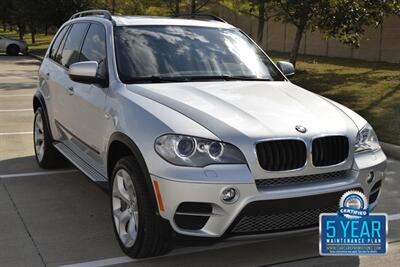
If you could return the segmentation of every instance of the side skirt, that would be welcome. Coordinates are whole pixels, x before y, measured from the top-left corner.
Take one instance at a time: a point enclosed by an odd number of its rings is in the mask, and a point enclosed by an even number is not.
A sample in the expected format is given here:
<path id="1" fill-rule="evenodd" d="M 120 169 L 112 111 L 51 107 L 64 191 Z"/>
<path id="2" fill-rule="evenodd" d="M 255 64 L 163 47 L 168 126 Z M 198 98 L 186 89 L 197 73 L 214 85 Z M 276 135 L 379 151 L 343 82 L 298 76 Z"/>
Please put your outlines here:
<path id="1" fill-rule="evenodd" d="M 81 171 L 87 176 L 94 182 L 107 191 L 109 191 L 108 180 L 108 179 L 101 174 L 77 155 L 65 145 L 63 143 L 59 142 L 55 142 L 54 144 L 53 142 L 54 147 L 62 154 Z"/>

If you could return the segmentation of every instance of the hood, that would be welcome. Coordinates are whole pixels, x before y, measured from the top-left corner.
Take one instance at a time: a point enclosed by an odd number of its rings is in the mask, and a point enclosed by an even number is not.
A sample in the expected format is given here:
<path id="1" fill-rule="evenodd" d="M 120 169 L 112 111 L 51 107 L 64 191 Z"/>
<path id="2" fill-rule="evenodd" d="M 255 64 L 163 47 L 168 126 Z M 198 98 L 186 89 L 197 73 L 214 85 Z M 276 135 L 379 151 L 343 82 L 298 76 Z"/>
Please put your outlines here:
<path id="1" fill-rule="evenodd" d="M 346 134 L 350 128 L 356 128 L 355 124 L 344 112 L 322 97 L 303 89 L 289 82 L 234 81 L 218 82 L 209 82 L 138 84 L 126 85 L 129 90 L 158 102 L 185 115 L 205 127 L 223 140 L 228 140 L 243 135 L 256 139 L 275 137 L 291 137 L 301 135 L 295 129 L 296 124 L 307 128 L 307 135 L 340 134 Z"/>

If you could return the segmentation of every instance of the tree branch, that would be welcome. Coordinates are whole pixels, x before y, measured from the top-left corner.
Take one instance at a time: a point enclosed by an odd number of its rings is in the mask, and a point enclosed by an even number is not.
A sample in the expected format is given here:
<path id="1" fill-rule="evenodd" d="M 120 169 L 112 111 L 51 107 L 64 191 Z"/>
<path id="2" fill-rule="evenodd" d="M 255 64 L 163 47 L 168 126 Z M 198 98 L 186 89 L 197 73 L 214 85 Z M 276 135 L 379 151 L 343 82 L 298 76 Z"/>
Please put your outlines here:
<path id="1" fill-rule="evenodd" d="M 199 11 L 210 2 L 212 1 L 209 0 L 207 0 L 202 3 L 204 4 L 201 4 L 198 8 L 197 7 L 195 12 L 197 13 Z"/>
<path id="2" fill-rule="evenodd" d="M 168 0 L 166 0 L 164 1 L 167 6 L 170 10 L 172 14 L 177 15 L 174 8 L 173 9 L 173 5 L 172 1 Z"/>

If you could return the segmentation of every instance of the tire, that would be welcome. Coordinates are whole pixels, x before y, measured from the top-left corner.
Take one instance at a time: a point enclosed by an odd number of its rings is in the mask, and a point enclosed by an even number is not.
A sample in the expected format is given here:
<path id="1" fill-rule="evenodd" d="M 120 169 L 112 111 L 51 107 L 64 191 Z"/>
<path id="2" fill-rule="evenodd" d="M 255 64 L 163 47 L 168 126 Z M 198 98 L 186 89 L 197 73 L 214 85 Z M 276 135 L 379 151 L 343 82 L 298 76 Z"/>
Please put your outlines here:
<path id="1" fill-rule="evenodd" d="M 33 128 L 33 136 L 35 156 L 37 162 L 39 166 L 45 169 L 49 169 L 63 167 L 67 166 L 68 162 L 65 158 L 53 145 L 53 141 L 51 136 L 43 109 L 40 106 L 35 113 Z"/>
<path id="2" fill-rule="evenodd" d="M 16 44 L 12 44 L 8 46 L 6 50 L 6 54 L 9 56 L 17 56 L 19 54 L 20 50 L 19 46 L 15 45 Z"/>
<path id="3" fill-rule="evenodd" d="M 164 254 L 168 252 L 172 249 L 173 245 L 172 229 L 168 222 L 157 215 L 157 208 L 153 206 L 146 183 L 145 179 L 135 164 L 135 159 L 132 155 L 119 160 L 114 168 L 110 185 L 111 189 L 111 215 L 113 223 L 115 235 L 122 250 L 129 256 L 133 258 L 142 258 L 155 256 Z"/>

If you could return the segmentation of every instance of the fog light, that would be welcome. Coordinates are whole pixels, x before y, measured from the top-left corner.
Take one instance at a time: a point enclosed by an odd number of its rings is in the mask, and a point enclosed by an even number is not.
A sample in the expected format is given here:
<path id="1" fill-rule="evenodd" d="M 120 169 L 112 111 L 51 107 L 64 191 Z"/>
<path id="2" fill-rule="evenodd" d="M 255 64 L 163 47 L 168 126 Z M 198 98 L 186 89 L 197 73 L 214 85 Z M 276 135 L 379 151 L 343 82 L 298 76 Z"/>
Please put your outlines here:
<path id="1" fill-rule="evenodd" d="M 221 200 L 226 203 L 234 203 L 239 197 L 239 193 L 238 189 L 237 189 L 233 187 L 228 187 L 224 189 L 221 194 Z"/>
<path id="2" fill-rule="evenodd" d="M 367 183 L 371 183 L 373 180 L 374 176 L 374 172 L 369 172 L 368 176 L 367 174 L 367 180 L 366 178 L 367 182 Z"/>

